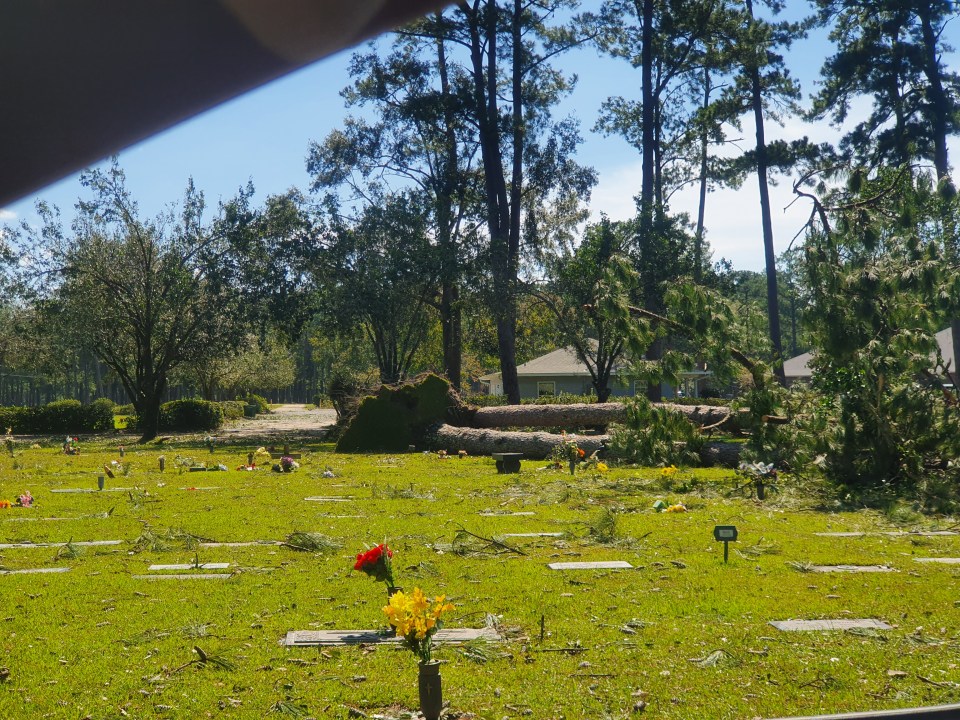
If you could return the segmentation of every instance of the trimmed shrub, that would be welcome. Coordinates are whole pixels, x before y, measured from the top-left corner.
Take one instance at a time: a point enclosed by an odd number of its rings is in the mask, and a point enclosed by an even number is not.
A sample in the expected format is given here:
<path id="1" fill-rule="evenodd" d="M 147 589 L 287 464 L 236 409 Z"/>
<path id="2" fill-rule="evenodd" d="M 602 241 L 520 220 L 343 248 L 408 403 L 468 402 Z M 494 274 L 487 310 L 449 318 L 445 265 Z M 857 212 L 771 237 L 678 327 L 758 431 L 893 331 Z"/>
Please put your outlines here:
<path id="1" fill-rule="evenodd" d="M 58 400 L 40 408 L 41 412 L 38 418 L 40 426 L 36 431 L 43 433 L 50 432 L 75 433 L 87 429 L 88 418 L 82 403 L 77 400 Z"/>
<path id="2" fill-rule="evenodd" d="M 236 400 L 234 401 L 223 401 L 219 403 L 222 410 L 224 419 L 231 420 L 240 419 L 244 417 L 244 408 L 247 403 L 240 400 Z"/>
<path id="3" fill-rule="evenodd" d="M 244 404 L 257 405 L 258 409 L 258 414 L 268 414 L 271 412 L 269 403 L 267 399 L 254 393 L 249 393 L 243 401 Z"/>
<path id="4" fill-rule="evenodd" d="M 90 431 L 97 432 L 108 432 L 114 429 L 114 424 L 115 404 L 112 400 L 105 398 L 100 398 L 85 407 L 86 415 L 86 424 Z"/>
<path id="5" fill-rule="evenodd" d="M 73 434 L 81 432 L 106 432 L 113 429 L 113 403 L 106 399 L 100 399 L 86 406 L 76 400 L 62 400 L 38 407 L 0 407 L 0 434 L 8 428 L 17 434 Z"/>
<path id="6" fill-rule="evenodd" d="M 189 399 L 169 402 L 161 405 L 159 423 L 159 429 L 163 430 L 190 431 L 207 431 L 217 429 L 223 422 L 223 410 L 218 403 L 195 399 Z"/>

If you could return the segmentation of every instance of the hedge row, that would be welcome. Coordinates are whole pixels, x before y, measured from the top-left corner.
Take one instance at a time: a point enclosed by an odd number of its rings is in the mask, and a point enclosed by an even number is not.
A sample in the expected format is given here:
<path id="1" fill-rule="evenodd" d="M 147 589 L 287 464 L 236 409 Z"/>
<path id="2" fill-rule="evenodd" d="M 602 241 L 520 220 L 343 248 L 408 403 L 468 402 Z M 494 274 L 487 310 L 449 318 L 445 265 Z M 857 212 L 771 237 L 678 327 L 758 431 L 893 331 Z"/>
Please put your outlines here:
<path id="1" fill-rule="evenodd" d="M 0 407 L 0 428 L 10 428 L 15 434 L 74 434 L 80 432 L 104 432 L 112 430 L 114 426 L 114 403 L 106 399 L 100 399 L 85 405 L 76 400 L 66 400 L 56 401 L 45 406 L 31 407 Z"/>
<path id="2" fill-rule="evenodd" d="M 101 433 L 114 430 L 114 414 L 134 415 L 132 406 L 117 406 L 109 399 L 99 399 L 85 406 L 77 400 L 63 400 L 36 407 L 0 406 L 0 435 L 8 427 L 13 433 L 30 435 L 53 434 Z M 162 431 L 209 431 L 220 427 L 225 417 L 240 417 L 243 413 L 243 402 L 216 403 L 199 400 L 179 400 L 166 403 L 161 406 L 159 425 Z M 133 429 L 135 425 L 135 418 L 131 418 L 128 428 Z"/>

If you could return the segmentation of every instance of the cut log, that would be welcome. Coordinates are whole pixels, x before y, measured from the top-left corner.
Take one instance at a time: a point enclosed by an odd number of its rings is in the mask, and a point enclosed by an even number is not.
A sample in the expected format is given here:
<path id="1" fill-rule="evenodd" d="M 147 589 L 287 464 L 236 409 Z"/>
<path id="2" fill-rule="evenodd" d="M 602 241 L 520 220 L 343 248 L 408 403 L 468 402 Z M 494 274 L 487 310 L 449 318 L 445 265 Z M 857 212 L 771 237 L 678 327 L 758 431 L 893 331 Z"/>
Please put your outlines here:
<path id="1" fill-rule="evenodd" d="M 451 455 L 462 449 L 471 455 L 486 456 L 504 452 L 521 453 L 528 459 L 546 459 L 562 440 L 560 435 L 540 431 L 524 432 L 460 427 L 441 425 L 430 439 L 432 449 L 444 449 Z M 701 451 L 701 462 L 705 465 L 718 465 L 726 467 L 737 467 L 741 446 L 735 443 L 706 443 Z M 609 435 L 575 435 L 579 447 L 588 454 L 601 449 L 609 439 Z"/>
<path id="2" fill-rule="evenodd" d="M 469 426 L 477 428 L 530 427 L 562 427 L 567 428 L 596 426 L 626 421 L 626 406 L 620 402 L 605 403 L 586 403 L 563 405 L 516 405 L 479 408 L 469 417 Z M 683 405 L 667 403 L 658 403 L 653 405 L 682 414 L 697 426 L 721 426 L 731 415 L 731 408 L 700 405 Z"/>

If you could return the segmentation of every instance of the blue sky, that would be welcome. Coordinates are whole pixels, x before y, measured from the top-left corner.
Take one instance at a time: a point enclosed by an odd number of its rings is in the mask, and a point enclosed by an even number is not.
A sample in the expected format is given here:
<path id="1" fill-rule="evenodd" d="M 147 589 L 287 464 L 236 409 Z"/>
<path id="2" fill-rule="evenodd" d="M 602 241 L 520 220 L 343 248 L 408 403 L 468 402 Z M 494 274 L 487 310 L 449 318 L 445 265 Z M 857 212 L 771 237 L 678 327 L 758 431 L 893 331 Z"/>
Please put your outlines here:
<path id="1" fill-rule="evenodd" d="M 118 158 L 128 177 L 128 184 L 146 215 L 154 215 L 167 203 L 179 201 L 189 176 L 206 196 L 211 218 L 218 200 L 231 197 L 250 180 L 254 181 L 259 199 L 295 186 L 306 190 L 310 182 L 304 165 L 309 140 L 319 140 L 338 126 L 347 113 L 338 92 L 349 82 L 348 50 L 245 95 L 121 152 Z M 603 212 L 615 220 L 632 217 L 640 180 L 640 155 L 620 137 L 606 137 L 592 131 L 601 101 L 614 94 L 636 99 L 639 94 L 639 74 L 622 61 L 597 57 L 594 49 L 584 48 L 562 56 L 557 63 L 564 71 L 579 75 L 577 87 L 558 114 L 572 114 L 579 118 L 584 141 L 578 154 L 581 163 L 595 167 L 600 177 L 589 204 L 594 217 Z M 737 269 L 762 270 L 763 260 L 756 180 L 751 176 L 740 190 L 722 190 L 709 195 L 707 213 L 708 238 L 716 258 L 727 257 Z M 1 210 L 0 221 L 8 223 L 21 220 L 36 222 L 34 202 L 41 198 L 59 206 L 67 219 L 72 217 L 72 206 L 83 192 L 75 174 Z M 809 215 L 809 206 L 792 203 L 789 177 L 772 189 L 776 251 L 785 249 Z M 817 71 L 830 50 L 821 36 L 796 43 L 787 64 L 801 81 L 805 96 L 813 90 Z M 824 123 L 813 125 L 790 119 L 785 130 L 768 125 L 767 138 L 809 136 L 816 142 L 837 140 L 838 132 Z M 691 188 L 672 199 L 672 209 L 696 214 L 696 190 Z M 753 128 L 745 122 L 742 136 L 745 149 L 753 143 Z M 955 142 L 951 149 L 954 159 L 960 150 Z M 945 61 L 955 66 L 955 55 Z"/>

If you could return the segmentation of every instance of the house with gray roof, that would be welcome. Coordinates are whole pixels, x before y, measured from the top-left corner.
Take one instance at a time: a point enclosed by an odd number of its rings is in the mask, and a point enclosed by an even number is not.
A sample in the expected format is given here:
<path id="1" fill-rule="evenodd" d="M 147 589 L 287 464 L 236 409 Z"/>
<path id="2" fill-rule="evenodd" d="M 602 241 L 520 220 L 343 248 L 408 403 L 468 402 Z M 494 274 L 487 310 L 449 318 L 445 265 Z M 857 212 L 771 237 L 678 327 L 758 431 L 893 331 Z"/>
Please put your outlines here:
<path id="1" fill-rule="evenodd" d="M 535 398 L 563 393 L 579 395 L 593 394 L 592 380 L 589 370 L 579 358 L 573 348 L 561 348 L 517 366 L 521 398 Z M 636 381 L 632 378 L 618 377 L 616 369 L 610 379 L 611 396 L 633 396 L 636 391 Z M 691 396 L 699 396 L 699 382 L 712 374 L 707 370 L 694 370 L 684 374 L 685 393 Z M 495 372 L 480 377 L 479 381 L 486 394 L 503 395 L 502 373 Z M 675 397 L 675 391 L 669 385 L 664 385 L 664 397 Z"/>

